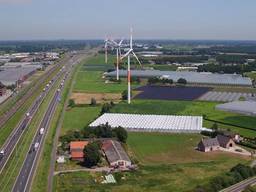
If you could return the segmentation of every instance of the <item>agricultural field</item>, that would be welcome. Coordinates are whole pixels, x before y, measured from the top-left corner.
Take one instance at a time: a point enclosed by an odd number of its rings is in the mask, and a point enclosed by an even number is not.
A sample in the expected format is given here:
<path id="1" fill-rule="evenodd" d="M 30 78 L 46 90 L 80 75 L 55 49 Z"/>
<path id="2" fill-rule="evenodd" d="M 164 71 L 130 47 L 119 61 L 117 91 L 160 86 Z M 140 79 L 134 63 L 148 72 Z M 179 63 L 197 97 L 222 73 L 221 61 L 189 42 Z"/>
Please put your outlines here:
<path id="1" fill-rule="evenodd" d="M 76 107 L 68 109 L 65 113 L 63 125 L 61 131 L 62 136 L 64 134 L 68 131 L 77 130 L 81 130 L 96 118 L 100 114 L 101 106 L 89 107 L 91 106 L 88 106 L 84 107 Z"/>
<path id="2" fill-rule="evenodd" d="M 160 86 L 144 86 L 136 89 L 136 91 L 140 91 L 140 93 L 134 98 L 139 99 L 149 99 L 168 100 L 195 100 L 197 99 L 208 92 L 208 91 L 212 89 L 205 87 L 178 87 Z"/>
<path id="3" fill-rule="evenodd" d="M 214 102 L 186 101 L 174 101 L 152 100 L 133 100 L 131 106 L 123 102 L 117 105 L 113 108 L 111 112 L 120 113 L 128 113 L 151 114 L 174 115 L 206 115 L 207 118 L 214 121 L 219 121 L 223 123 L 228 123 L 238 127 L 239 126 L 251 129 L 255 129 L 256 121 L 254 117 L 245 116 L 227 112 L 215 110 L 215 106 L 219 103 Z M 250 136 L 254 136 L 254 131 L 250 131 Z M 241 134 L 244 129 L 240 128 Z"/>

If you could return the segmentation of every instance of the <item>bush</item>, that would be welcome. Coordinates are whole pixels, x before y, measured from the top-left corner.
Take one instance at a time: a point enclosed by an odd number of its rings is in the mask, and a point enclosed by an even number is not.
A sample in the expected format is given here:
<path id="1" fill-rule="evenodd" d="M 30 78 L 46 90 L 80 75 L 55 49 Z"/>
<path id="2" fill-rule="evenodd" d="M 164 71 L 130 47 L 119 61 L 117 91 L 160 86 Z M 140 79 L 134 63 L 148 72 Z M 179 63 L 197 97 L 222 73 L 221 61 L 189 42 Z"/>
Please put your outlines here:
<path id="1" fill-rule="evenodd" d="M 119 126 L 118 128 L 114 128 L 113 131 L 113 133 L 117 138 L 120 142 L 125 143 L 126 143 L 126 142 L 128 135 L 127 131 L 122 127 Z"/>
<path id="2" fill-rule="evenodd" d="M 68 104 L 68 106 L 72 108 L 75 107 L 75 101 L 73 99 L 69 99 Z"/>
<path id="3" fill-rule="evenodd" d="M 91 102 L 90 105 L 92 106 L 96 106 L 97 103 L 95 98 L 91 98 Z"/>
<path id="4" fill-rule="evenodd" d="M 112 107 L 112 105 L 108 103 L 104 103 L 101 110 L 101 114 L 103 114 L 109 112 Z"/>
<path id="5" fill-rule="evenodd" d="M 187 84 L 187 80 L 183 78 L 181 78 L 177 80 L 177 83 L 185 85 Z"/>
<path id="6" fill-rule="evenodd" d="M 122 100 L 127 100 L 128 98 L 128 91 L 126 90 L 125 89 L 122 93 Z"/>

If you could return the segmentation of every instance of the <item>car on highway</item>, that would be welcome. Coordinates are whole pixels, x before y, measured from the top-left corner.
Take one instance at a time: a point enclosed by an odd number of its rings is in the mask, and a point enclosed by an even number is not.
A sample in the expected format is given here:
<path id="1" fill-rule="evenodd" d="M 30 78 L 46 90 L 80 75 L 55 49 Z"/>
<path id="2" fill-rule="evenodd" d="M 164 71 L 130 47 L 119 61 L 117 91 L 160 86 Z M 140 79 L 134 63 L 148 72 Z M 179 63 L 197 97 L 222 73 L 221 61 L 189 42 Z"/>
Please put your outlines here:
<path id="1" fill-rule="evenodd" d="M 34 145 L 34 149 L 36 152 L 39 146 L 39 142 L 36 142 Z"/>
<path id="2" fill-rule="evenodd" d="M 40 128 L 39 134 L 42 135 L 44 134 L 44 128 Z"/>
<path id="3" fill-rule="evenodd" d="M 26 117 L 30 117 L 30 113 L 28 111 L 26 114 Z"/>
<path id="4" fill-rule="evenodd" d="M 0 152 L 0 156 L 4 156 L 4 150 L 1 150 Z"/>

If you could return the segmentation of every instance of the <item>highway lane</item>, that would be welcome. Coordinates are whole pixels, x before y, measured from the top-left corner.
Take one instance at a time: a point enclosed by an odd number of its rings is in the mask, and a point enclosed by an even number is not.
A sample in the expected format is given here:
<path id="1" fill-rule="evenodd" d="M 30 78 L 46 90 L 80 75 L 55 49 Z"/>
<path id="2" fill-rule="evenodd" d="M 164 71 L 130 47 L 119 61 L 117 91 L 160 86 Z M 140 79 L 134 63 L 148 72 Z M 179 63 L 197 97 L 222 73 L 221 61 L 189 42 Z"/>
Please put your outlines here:
<path id="1" fill-rule="evenodd" d="M 30 123 L 31 120 L 37 111 L 42 102 L 49 92 L 51 88 L 55 83 L 61 76 L 65 71 L 62 67 L 61 71 L 58 72 L 56 76 L 54 76 L 49 85 L 45 87 L 45 90 L 42 90 L 42 92 L 36 99 L 32 105 L 32 106 L 23 117 L 19 124 L 18 125 L 12 132 L 6 141 L 1 149 L 1 151 L 4 151 L 4 155 L 0 155 L 0 173 L 1 173 L 11 155 L 14 150 L 15 147 L 19 141 L 23 133 L 26 129 Z M 70 64 L 71 60 L 67 63 Z"/>
<path id="2" fill-rule="evenodd" d="M 53 98 L 50 103 L 46 112 L 35 135 L 33 140 L 22 167 L 13 187 L 12 191 L 17 192 L 19 192 L 28 191 L 31 184 L 32 178 L 36 169 L 36 164 L 38 160 L 41 149 L 42 151 L 43 142 L 48 130 L 50 122 L 55 111 L 57 105 L 61 96 L 63 85 L 64 87 L 65 80 L 69 74 L 70 72 L 71 71 L 67 71 L 63 80 L 58 89 L 55 93 Z M 44 127 L 44 133 L 40 135 L 40 129 Z M 37 148 L 36 144 L 40 144 Z"/>

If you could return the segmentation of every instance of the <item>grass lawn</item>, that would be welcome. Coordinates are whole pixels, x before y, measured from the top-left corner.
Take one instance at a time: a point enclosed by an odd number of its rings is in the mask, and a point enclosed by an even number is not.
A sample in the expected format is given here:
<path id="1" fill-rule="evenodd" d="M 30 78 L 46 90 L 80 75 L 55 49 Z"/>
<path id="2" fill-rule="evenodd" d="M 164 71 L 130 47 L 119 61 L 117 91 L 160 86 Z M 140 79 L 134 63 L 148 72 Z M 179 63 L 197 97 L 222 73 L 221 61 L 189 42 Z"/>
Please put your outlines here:
<path id="1" fill-rule="evenodd" d="M 65 114 L 64 119 L 63 126 L 61 130 L 62 131 L 61 133 L 62 135 L 66 133 L 67 131 L 72 130 L 80 130 L 90 123 L 99 115 L 101 108 L 101 106 L 92 107 L 88 106 L 89 107 L 78 107 L 72 108 L 66 111 Z"/>
<path id="2" fill-rule="evenodd" d="M 128 113 L 151 114 L 174 115 L 207 115 L 207 118 L 214 120 L 219 121 L 226 123 L 230 123 L 234 125 L 250 128 L 256 129 L 255 124 L 256 126 L 256 118 L 247 116 L 244 116 L 232 113 L 215 110 L 215 105 L 219 103 L 211 102 L 187 101 L 171 101 L 149 100 L 133 100 L 131 105 L 126 104 L 128 103 L 123 102 L 113 108 L 111 112 L 124 113 Z M 249 131 L 253 134 L 255 131 Z"/>

